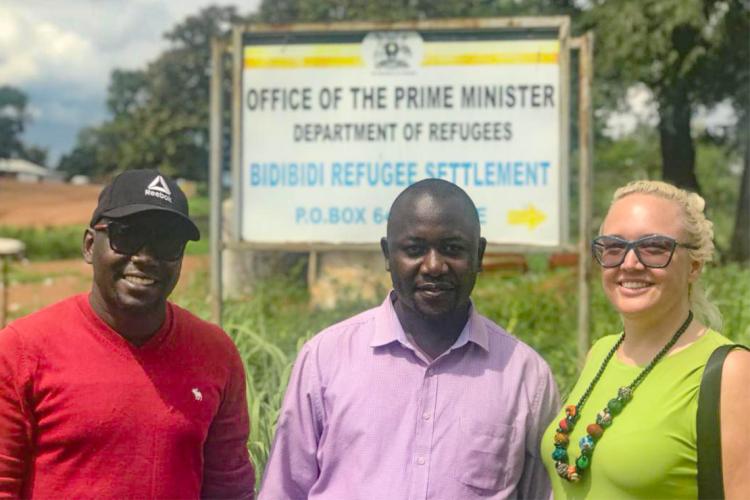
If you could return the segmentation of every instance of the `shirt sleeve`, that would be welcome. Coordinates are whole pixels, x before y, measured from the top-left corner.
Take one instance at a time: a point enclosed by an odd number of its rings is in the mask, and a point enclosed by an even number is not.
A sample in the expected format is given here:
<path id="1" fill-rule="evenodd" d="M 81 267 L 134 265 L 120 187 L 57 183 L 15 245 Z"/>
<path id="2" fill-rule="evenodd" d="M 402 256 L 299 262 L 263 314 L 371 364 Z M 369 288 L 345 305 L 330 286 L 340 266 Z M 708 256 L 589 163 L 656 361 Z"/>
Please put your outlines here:
<path id="1" fill-rule="evenodd" d="M 317 449 L 323 426 L 323 420 L 319 378 L 309 343 L 303 347 L 298 356 L 291 374 L 277 425 L 274 441 L 266 468 L 259 498 L 263 500 L 287 500 L 306 499 L 320 472 L 317 459 Z"/>
<path id="2" fill-rule="evenodd" d="M 249 430 L 249 421 L 246 395 L 245 374 L 242 362 L 235 348 L 232 349 L 231 372 L 219 409 L 210 426 L 203 450 L 204 456 L 203 480 L 201 498 L 219 498 L 250 499 L 254 498 L 255 472 L 248 454 L 247 445 Z"/>
<path id="3" fill-rule="evenodd" d="M 32 418 L 25 397 L 26 392 L 30 385 L 30 377 L 25 376 L 24 363 L 25 357 L 18 332 L 10 328 L 0 330 L 0 498 L 17 498 L 21 497 L 30 462 Z"/>
<path id="4" fill-rule="evenodd" d="M 538 376 L 538 382 L 529 418 L 526 441 L 526 459 L 518 491 L 518 498 L 539 499 L 552 499 L 551 483 L 540 454 L 541 438 L 546 428 L 555 417 L 560 407 L 560 401 L 558 389 L 551 372 L 546 363 L 542 362 L 543 369 Z"/>

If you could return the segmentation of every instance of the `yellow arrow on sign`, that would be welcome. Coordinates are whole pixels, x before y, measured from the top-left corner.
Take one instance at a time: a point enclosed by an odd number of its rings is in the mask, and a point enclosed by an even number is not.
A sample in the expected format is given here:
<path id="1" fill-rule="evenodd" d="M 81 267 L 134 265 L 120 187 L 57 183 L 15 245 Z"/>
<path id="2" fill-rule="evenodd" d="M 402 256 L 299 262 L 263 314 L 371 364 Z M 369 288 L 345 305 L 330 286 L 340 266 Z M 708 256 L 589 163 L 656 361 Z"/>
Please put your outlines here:
<path id="1" fill-rule="evenodd" d="M 527 225 L 531 231 L 548 218 L 545 213 L 537 209 L 530 203 L 525 209 L 519 210 L 509 210 L 507 217 L 507 223 L 513 225 Z"/>

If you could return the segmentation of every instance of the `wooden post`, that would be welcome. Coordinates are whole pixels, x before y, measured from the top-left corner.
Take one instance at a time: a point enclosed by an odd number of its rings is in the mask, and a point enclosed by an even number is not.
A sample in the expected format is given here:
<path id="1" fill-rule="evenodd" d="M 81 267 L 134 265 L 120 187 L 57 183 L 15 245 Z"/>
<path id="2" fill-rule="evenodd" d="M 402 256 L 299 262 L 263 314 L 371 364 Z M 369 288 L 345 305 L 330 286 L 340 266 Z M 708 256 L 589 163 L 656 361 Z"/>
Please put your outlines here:
<path id="1" fill-rule="evenodd" d="M 318 274 L 318 251 L 312 249 L 309 253 L 307 275 L 307 284 L 308 290 L 312 290 L 313 287 L 317 280 Z"/>
<path id="2" fill-rule="evenodd" d="M 8 272 L 7 256 L 0 256 L 0 265 L 1 271 L 0 286 L 2 286 L 2 292 L 0 295 L 0 329 L 4 328 L 6 324 L 8 297 L 8 282 L 7 278 Z"/>
<path id="3" fill-rule="evenodd" d="M 241 121 L 243 96 L 242 95 L 242 74 L 244 66 L 243 47 L 243 28 L 235 26 L 232 35 L 232 102 L 231 106 L 232 114 L 231 145 L 232 197 L 234 214 L 231 235 L 231 241 L 239 241 L 242 227 L 242 206 L 241 202 L 243 190 L 241 184 L 242 172 L 241 158 L 242 148 L 242 125 Z"/>
<path id="4" fill-rule="evenodd" d="M 25 244 L 18 240 L 7 238 L 0 238 L 0 285 L 2 288 L 0 291 L 0 330 L 5 326 L 7 318 L 8 296 L 8 290 L 9 286 L 8 281 L 8 259 L 21 255 L 25 249 Z"/>
<path id="5" fill-rule="evenodd" d="M 593 32 L 588 32 L 580 38 L 579 59 L 579 212 L 579 256 L 578 283 L 579 293 L 578 316 L 578 333 L 577 346 L 579 367 L 583 366 L 590 344 L 591 255 L 589 249 L 589 240 L 591 233 L 591 208 L 593 149 L 591 85 L 593 74 Z"/>
<path id="6" fill-rule="evenodd" d="M 213 39 L 211 45 L 211 66 L 210 101 L 210 163 L 209 167 L 210 209 L 209 240 L 210 256 L 210 283 L 211 311 L 212 319 L 216 324 L 222 325 L 223 294 L 222 285 L 222 178 L 223 139 L 222 126 L 223 106 L 222 97 L 223 63 L 224 43 L 217 39 Z"/>

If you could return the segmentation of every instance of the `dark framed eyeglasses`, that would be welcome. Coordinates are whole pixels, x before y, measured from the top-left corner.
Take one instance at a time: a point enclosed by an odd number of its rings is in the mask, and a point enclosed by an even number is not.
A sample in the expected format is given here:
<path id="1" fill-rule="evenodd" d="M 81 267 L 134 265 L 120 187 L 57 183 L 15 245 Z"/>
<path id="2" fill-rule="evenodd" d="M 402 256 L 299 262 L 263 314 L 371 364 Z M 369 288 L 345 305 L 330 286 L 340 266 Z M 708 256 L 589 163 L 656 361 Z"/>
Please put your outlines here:
<path id="1" fill-rule="evenodd" d="M 110 248 L 117 253 L 125 255 L 136 255 L 146 244 L 157 259 L 167 261 L 176 261 L 182 257 L 187 241 L 185 237 L 179 229 L 174 227 L 152 227 L 141 225 L 132 225 L 118 221 L 111 221 L 97 224 L 91 228 L 98 231 L 105 231 L 108 236 Z"/>
<path id="2" fill-rule="evenodd" d="M 678 242 L 669 236 L 661 235 L 652 235 L 633 240 L 627 240 L 614 236 L 599 236 L 592 241 L 591 246 L 592 253 L 597 262 L 604 268 L 612 268 L 620 266 L 628 253 L 632 248 L 638 260 L 647 268 L 664 268 L 668 266 L 673 256 L 675 249 L 679 246 L 690 249 L 698 249 L 695 246 Z"/>

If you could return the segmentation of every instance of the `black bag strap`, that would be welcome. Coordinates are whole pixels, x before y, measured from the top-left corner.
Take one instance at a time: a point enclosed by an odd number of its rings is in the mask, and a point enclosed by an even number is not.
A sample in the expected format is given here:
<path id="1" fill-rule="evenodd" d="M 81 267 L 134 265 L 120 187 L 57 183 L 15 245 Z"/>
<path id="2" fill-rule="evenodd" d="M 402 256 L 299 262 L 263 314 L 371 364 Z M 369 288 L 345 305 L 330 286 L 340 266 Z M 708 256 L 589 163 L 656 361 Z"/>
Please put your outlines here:
<path id="1" fill-rule="evenodd" d="M 730 351 L 736 348 L 749 349 L 741 344 L 728 344 L 716 348 L 709 358 L 704 371 L 699 392 L 697 419 L 697 465 L 698 499 L 724 499 L 722 464 L 720 420 L 720 405 L 721 379 L 724 360 Z"/>

